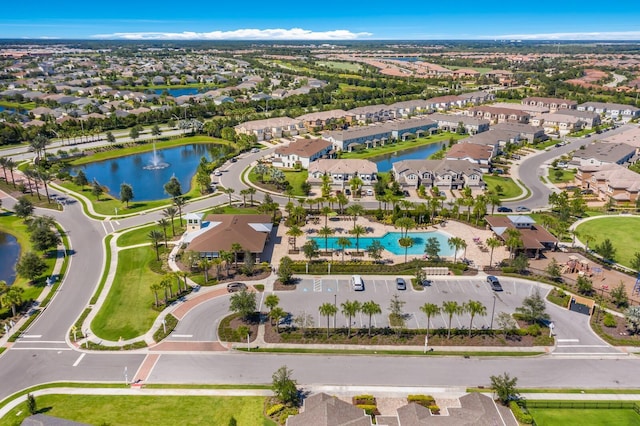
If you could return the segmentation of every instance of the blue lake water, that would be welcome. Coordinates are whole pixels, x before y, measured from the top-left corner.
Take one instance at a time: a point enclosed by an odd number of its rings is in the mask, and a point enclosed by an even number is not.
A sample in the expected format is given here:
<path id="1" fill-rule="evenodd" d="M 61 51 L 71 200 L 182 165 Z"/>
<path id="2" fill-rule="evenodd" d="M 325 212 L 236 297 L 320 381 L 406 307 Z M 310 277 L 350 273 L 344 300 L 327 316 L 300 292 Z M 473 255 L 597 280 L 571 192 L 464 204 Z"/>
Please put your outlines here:
<path id="1" fill-rule="evenodd" d="M 391 170 L 393 163 L 404 160 L 417 159 L 428 159 L 433 154 L 442 149 L 442 146 L 447 142 L 440 142 L 432 144 L 425 145 L 415 148 L 404 150 L 396 153 L 386 154 L 382 156 L 370 158 L 370 160 L 377 164 L 379 172 L 387 172 Z"/>
<path id="2" fill-rule="evenodd" d="M 168 182 L 171 177 L 175 175 L 181 183 L 182 192 L 186 193 L 190 190 L 191 182 L 201 158 L 205 157 L 208 161 L 223 157 L 230 148 L 224 145 L 214 144 L 193 144 L 157 150 L 158 159 L 162 162 L 170 164 L 165 169 L 149 170 L 144 168 L 152 163 L 153 151 L 78 166 L 71 169 L 71 173 L 75 175 L 79 169 L 83 170 L 90 182 L 95 178 L 102 185 L 108 187 L 108 193 L 119 199 L 120 185 L 126 182 L 132 186 L 134 194 L 133 202 L 138 201 L 150 201 L 168 198 L 168 194 L 164 192 L 164 184 Z"/>
<path id="3" fill-rule="evenodd" d="M 425 245 L 428 238 L 435 237 L 439 241 L 440 247 L 439 256 L 453 256 L 453 251 L 448 244 L 449 235 L 443 233 L 438 231 L 430 232 L 409 232 L 407 235 L 413 239 L 414 245 L 407 250 L 407 254 L 412 255 L 420 255 L 424 254 Z M 381 237 L 359 237 L 359 246 L 360 250 L 364 250 L 371 245 L 374 240 L 378 240 L 385 249 L 396 255 L 404 255 L 405 249 L 399 245 L 399 240 L 402 236 L 402 232 L 390 232 Z M 329 237 L 327 241 L 329 249 L 339 250 L 340 246 L 337 243 L 339 237 Z M 311 237 L 311 239 L 316 241 L 320 250 L 325 250 L 325 237 Z M 356 237 L 347 237 L 351 242 L 351 246 L 347 250 L 356 250 Z"/>
<path id="4" fill-rule="evenodd" d="M 177 97 L 187 95 L 195 95 L 199 93 L 199 89 L 197 88 L 176 88 L 174 89 L 156 89 L 154 92 L 159 95 L 166 91 L 167 91 L 170 96 Z"/>
<path id="5" fill-rule="evenodd" d="M 19 258 L 20 252 L 20 248 L 15 237 L 7 233 L 0 232 L 0 279 L 10 285 L 14 282 L 16 277 L 15 266 Z"/>

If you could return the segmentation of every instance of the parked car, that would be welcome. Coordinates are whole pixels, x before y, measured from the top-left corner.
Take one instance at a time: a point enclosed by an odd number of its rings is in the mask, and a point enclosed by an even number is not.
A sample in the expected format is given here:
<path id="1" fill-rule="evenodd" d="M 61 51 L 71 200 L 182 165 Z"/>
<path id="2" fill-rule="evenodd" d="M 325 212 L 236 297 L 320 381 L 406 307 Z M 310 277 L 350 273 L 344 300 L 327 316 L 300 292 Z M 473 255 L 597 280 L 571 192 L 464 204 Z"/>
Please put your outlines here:
<path id="1" fill-rule="evenodd" d="M 247 285 L 243 283 L 239 282 L 235 282 L 227 284 L 227 288 L 228 292 L 236 292 L 243 291 L 247 290 Z"/>
<path id="2" fill-rule="evenodd" d="M 408 197 L 410 196 L 410 193 L 406 190 L 403 191 L 403 196 Z"/>
<path id="3" fill-rule="evenodd" d="M 364 291 L 364 282 L 360 275 L 353 275 L 351 279 L 351 283 L 354 291 Z"/>
<path id="4" fill-rule="evenodd" d="M 252 148 L 251 153 L 256 153 L 260 152 L 260 149 L 256 147 L 257 148 Z"/>
<path id="5" fill-rule="evenodd" d="M 406 290 L 407 286 L 405 280 L 402 278 L 398 277 L 397 279 L 396 277 L 396 286 L 397 290 Z"/>
<path id="6" fill-rule="evenodd" d="M 493 276 L 488 276 L 487 279 L 487 281 L 490 285 L 492 290 L 495 291 L 503 291 L 503 289 L 497 277 Z"/>
<path id="7" fill-rule="evenodd" d="M 375 195 L 374 194 L 374 191 L 371 189 L 367 189 L 366 191 L 366 195 L 371 196 Z"/>
<path id="8" fill-rule="evenodd" d="M 351 194 L 351 190 L 348 188 L 346 188 L 345 191 L 345 195 L 350 196 Z"/>
<path id="9" fill-rule="evenodd" d="M 498 212 L 503 212 L 501 213 L 508 212 L 513 212 L 513 210 L 511 208 L 503 206 L 499 206 L 497 209 Z"/>
<path id="10" fill-rule="evenodd" d="M 233 157 L 230 159 L 231 164 L 232 163 L 233 163 L 237 162 L 237 158 Z"/>
<path id="11" fill-rule="evenodd" d="M 222 172 L 220 170 L 216 170 L 214 173 L 214 176 L 222 176 Z"/>
<path id="12" fill-rule="evenodd" d="M 517 207 L 516 208 L 516 212 L 527 212 L 532 211 L 527 207 L 523 206 L 519 206 Z"/>
<path id="13" fill-rule="evenodd" d="M 421 281 L 421 285 L 424 287 L 431 286 L 433 282 L 433 281 L 428 279 L 424 279 Z"/>

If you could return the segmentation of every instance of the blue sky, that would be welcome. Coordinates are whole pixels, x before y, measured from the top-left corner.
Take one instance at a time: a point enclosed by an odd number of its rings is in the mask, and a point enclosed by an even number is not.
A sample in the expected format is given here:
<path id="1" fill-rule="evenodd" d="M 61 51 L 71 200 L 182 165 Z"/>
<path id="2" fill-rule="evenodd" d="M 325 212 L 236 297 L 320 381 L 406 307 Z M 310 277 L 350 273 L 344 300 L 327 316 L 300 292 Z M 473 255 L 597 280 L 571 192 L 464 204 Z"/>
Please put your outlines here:
<path id="1" fill-rule="evenodd" d="M 609 5 L 603 2 L 570 0 L 562 1 L 541 0 L 537 2 L 486 2 L 464 0 L 435 2 L 408 0 L 403 2 L 338 0 L 308 1 L 300 0 L 254 1 L 194 0 L 187 2 L 171 2 L 140 0 L 113 0 L 102 2 L 61 0 L 57 2 L 32 0 L 27 3 L 12 1 L 0 8 L 0 38 L 210 39 L 396 39 L 407 40 L 460 39 L 583 39 L 640 40 L 640 2 L 628 1 Z"/>

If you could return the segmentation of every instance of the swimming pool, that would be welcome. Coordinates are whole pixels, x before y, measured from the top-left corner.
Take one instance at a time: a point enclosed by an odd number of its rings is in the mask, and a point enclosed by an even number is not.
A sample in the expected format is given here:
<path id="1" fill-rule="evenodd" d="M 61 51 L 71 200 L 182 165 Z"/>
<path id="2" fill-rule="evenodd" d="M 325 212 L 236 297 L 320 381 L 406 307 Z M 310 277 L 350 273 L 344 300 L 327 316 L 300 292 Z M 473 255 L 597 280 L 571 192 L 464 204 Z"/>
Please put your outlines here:
<path id="1" fill-rule="evenodd" d="M 407 250 L 407 254 L 412 255 L 422 255 L 428 238 L 436 237 L 440 244 L 439 256 L 453 256 L 453 251 L 448 244 L 449 235 L 439 231 L 433 231 L 429 232 L 409 232 L 407 235 L 413 239 L 414 245 Z M 378 240 L 384 248 L 395 255 L 405 255 L 405 249 L 399 245 L 398 241 L 402 236 L 402 232 L 390 232 L 381 237 L 359 237 L 359 249 L 364 250 L 371 245 L 374 240 Z M 327 240 L 328 249 L 339 250 L 340 246 L 337 243 L 339 237 L 329 237 Z M 310 239 L 316 241 L 320 250 L 325 250 L 325 237 L 311 237 Z M 343 236 L 347 238 L 351 241 L 351 246 L 345 250 L 356 250 L 356 238 L 347 234 Z"/>

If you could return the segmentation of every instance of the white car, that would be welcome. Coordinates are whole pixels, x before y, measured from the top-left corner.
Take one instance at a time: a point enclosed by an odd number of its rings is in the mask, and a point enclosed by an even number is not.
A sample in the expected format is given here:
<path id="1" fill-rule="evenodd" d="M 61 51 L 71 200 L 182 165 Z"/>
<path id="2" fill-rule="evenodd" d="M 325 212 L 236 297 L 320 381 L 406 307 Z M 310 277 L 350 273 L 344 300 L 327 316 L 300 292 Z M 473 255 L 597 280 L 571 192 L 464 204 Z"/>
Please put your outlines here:
<path id="1" fill-rule="evenodd" d="M 217 170 L 214 172 L 214 176 L 221 176 L 222 174 L 223 173 L 219 170 Z"/>

